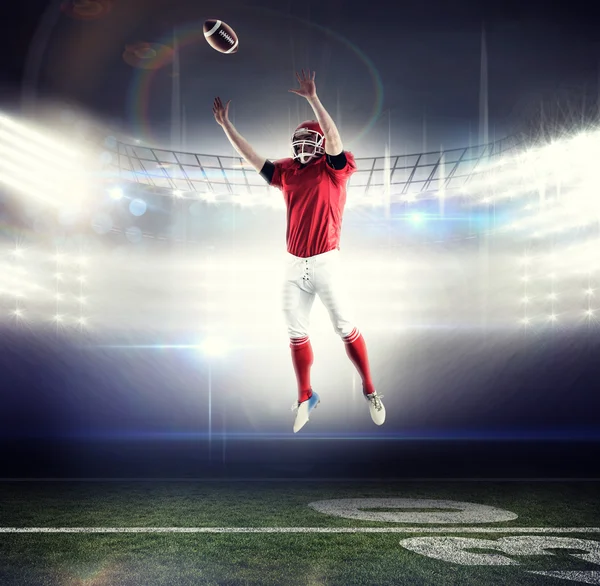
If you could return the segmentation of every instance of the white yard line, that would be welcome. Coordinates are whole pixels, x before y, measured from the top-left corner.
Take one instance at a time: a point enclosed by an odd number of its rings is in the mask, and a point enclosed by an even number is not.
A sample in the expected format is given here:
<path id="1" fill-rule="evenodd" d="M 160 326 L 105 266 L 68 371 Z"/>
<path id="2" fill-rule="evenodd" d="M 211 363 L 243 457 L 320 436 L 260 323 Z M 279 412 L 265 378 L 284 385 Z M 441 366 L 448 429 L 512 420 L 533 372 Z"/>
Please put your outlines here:
<path id="1" fill-rule="evenodd" d="M 462 527 L 453 526 L 441 527 L 420 527 L 405 527 L 248 527 L 0 527 L 0 533 L 9 534 L 28 534 L 37 533 L 44 534 L 77 533 L 91 534 L 102 533 L 125 533 L 142 534 L 165 533 L 198 534 L 225 534 L 314 533 L 386 533 L 409 534 L 413 533 L 422 534 L 432 533 L 455 534 L 475 533 L 480 534 L 559 534 L 572 533 L 585 534 L 600 533 L 600 527 L 478 527 L 474 526 Z"/>

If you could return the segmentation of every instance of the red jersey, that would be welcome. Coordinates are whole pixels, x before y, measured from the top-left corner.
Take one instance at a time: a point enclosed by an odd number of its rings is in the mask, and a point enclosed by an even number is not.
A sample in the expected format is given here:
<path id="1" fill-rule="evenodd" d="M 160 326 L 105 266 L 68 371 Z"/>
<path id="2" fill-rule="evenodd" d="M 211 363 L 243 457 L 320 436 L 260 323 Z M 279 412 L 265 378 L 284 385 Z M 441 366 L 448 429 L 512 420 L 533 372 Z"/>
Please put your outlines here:
<path id="1" fill-rule="evenodd" d="M 347 162 L 343 169 L 337 170 L 328 165 L 326 154 L 304 166 L 291 158 L 282 159 L 274 162 L 275 169 L 271 185 L 282 190 L 287 209 L 287 229 L 286 236 L 288 252 L 298 257 L 304 258 L 324 253 L 339 248 L 343 212 L 346 201 L 346 185 L 349 178 L 356 170 L 355 157 L 349 152 L 345 151 Z"/>

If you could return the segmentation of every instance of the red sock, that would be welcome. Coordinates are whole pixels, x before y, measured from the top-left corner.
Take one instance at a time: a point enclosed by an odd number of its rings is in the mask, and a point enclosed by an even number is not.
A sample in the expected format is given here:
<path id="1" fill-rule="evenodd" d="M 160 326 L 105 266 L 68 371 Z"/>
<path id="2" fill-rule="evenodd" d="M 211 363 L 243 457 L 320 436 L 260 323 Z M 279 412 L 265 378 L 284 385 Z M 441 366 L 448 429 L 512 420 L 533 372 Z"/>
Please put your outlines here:
<path id="1" fill-rule="evenodd" d="M 346 352 L 358 371 L 361 377 L 363 385 L 363 394 L 372 394 L 375 390 L 371 377 L 370 369 L 366 345 L 362 334 L 355 328 L 351 334 L 343 339 L 345 344 Z"/>
<path id="2" fill-rule="evenodd" d="M 312 396 L 312 392 L 310 380 L 310 369 L 313 363 L 313 351 L 308 336 L 303 338 L 292 339 L 290 344 L 292 359 L 298 386 L 298 402 L 302 402 L 307 400 Z"/>

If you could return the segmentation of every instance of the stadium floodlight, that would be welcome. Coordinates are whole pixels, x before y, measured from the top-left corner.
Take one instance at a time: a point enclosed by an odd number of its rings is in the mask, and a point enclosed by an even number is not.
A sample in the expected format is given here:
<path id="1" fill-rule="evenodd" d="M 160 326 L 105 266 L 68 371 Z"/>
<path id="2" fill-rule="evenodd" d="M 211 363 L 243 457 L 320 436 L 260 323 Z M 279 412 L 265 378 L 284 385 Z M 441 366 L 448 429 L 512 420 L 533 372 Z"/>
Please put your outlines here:
<path id="1" fill-rule="evenodd" d="M 10 135 L 12 140 L 18 140 L 26 144 L 39 145 L 45 149 L 49 153 L 56 153 L 61 156 L 79 159 L 81 154 L 77 149 L 66 146 L 64 141 L 58 139 L 58 137 L 51 137 L 45 132 L 41 132 L 32 128 L 30 125 L 25 125 L 15 120 L 5 116 L 0 116 L 0 129 Z"/>
<path id="2" fill-rule="evenodd" d="M 36 201 L 54 206 L 80 200 L 82 193 L 86 192 L 88 185 L 83 171 L 81 162 L 64 156 L 56 157 L 56 149 L 45 147 L 34 147 L 21 139 L 15 143 L 6 139 L 6 132 L 0 132 L 0 181 L 13 190 L 25 195 Z"/>

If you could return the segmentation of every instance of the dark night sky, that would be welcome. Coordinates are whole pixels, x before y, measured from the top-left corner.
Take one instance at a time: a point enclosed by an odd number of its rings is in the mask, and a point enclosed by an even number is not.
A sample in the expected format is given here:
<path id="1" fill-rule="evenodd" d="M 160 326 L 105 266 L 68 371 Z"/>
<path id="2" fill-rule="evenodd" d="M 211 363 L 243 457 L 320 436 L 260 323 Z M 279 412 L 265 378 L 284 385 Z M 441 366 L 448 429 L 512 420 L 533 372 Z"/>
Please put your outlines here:
<path id="1" fill-rule="evenodd" d="M 294 67 L 308 66 L 317 71 L 318 92 L 351 142 L 372 119 L 375 125 L 352 148 L 379 149 L 391 126 L 392 150 L 477 140 L 482 24 L 487 33 L 490 119 L 492 130 L 503 135 L 508 120 L 528 103 L 563 87 L 597 86 L 600 32 L 594 4 L 582 0 L 556 3 L 503 1 L 484 3 L 471 0 L 391 3 L 387 1 L 276 2 L 271 0 L 249 2 L 170 0 L 116 0 L 113 12 L 101 21 L 84 23 L 70 20 L 39 0 L 11 4 L 5 24 L 1 50 L 3 87 L 16 98 L 28 58 L 30 70 L 40 72 L 30 77 L 36 94 L 77 104 L 103 120 L 118 120 L 136 136 L 162 141 L 167 140 L 170 126 L 172 77 L 168 67 L 155 75 L 146 93 L 136 91 L 136 72 L 120 58 L 125 44 L 137 40 L 158 41 L 173 29 L 190 24 L 215 15 L 232 25 L 240 37 L 239 53 L 227 57 L 212 50 L 200 36 L 181 51 L 181 94 L 186 114 L 186 147 L 214 152 L 229 148 L 213 122 L 210 107 L 214 94 L 233 99 L 232 114 L 241 131 L 260 145 L 268 145 L 277 150 L 286 148 L 288 128 L 310 114 L 304 102 L 286 91 L 292 86 Z M 372 113 L 377 96 L 372 73 L 379 75 L 383 90 L 380 117 Z M 38 29 L 37 42 L 32 38 L 46 8 L 46 24 Z M 423 145 L 423 119 L 427 118 L 427 144 Z M 145 99 L 149 107 L 143 117 L 139 105 Z M 360 55 L 372 62 L 371 72 Z"/>

